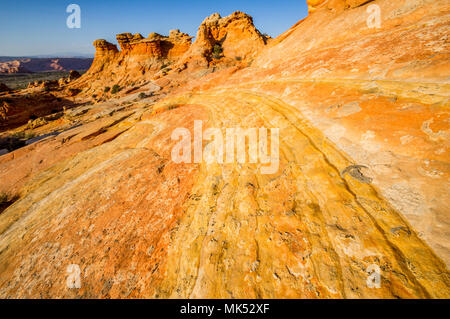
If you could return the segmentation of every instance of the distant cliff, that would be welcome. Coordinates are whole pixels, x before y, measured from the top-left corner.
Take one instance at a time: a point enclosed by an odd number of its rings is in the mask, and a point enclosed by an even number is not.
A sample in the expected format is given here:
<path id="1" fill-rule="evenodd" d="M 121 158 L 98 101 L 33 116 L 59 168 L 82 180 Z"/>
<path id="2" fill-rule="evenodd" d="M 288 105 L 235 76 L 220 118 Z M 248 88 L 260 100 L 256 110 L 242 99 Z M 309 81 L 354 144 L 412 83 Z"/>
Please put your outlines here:
<path id="1" fill-rule="evenodd" d="M 0 62 L 0 74 L 26 73 L 30 73 L 50 71 L 59 71 L 80 70 L 84 70 L 89 69 L 92 63 L 93 59 L 91 58 L 20 58 L 8 61 Z"/>

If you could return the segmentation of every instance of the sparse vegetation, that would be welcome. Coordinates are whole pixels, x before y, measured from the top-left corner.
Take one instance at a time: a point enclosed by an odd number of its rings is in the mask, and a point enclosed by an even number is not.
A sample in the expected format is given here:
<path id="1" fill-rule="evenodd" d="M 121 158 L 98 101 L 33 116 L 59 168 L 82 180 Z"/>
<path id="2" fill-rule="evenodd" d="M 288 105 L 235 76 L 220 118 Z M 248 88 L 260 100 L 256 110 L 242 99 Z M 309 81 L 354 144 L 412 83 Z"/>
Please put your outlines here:
<path id="1" fill-rule="evenodd" d="M 12 136 L 13 138 L 25 140 L 25 141 L 34 138 L 36 135 L 32 132 L 28 132 L 22 131 L 24 132 L 16 132 L 12 134 Z"/>
<path id="2" fill-rule="evenodd" d="M 35 137 L 36 136 L 34 133 L 30 132 L 16 132 L 12 134 L 11 135 L 0 138 L 0 149 L 6 149 L 11 152 L 26 145 L 26 141 L 31 139 Z"/>
<path id="3" fill-rule="evenodd" d="M 168 63 L 164 63 L 161 67 L 161 70 L 168 68 L 169 68 L 172 63 L 170 62 L 166 62 Z"/>
<path id="4" fill-rule="evenodd" d="M 77 88 L 70 88 L 68 89 L 69 95 L 70 96 L 75 96 L 79 94 L 81 91 L 82 93 L 82 90 Z"/>
<path id="5" fill-rule="evenodd" d="M 213 48 L 212 57 L 215 59 L 221 59 L 223 56 L 223 50 L 221 44 L 217 43 L 216 43 Z"/>
<path id="6" fill-rule="evenodd" d="M 138 97 L 140 98 L 138 99 L 143 99 L 147 97 L 147 96 L 144 92 L 140 92 L 142 93 L 139 93 Z"/>
<path id="7" fill-rule="evenodd" d="M 105 86 L 104 92 L 107 93 L 112 89 L 108 86 L 106 88 Z"/>
<path id="8" fill-rule="evenodd" d="M 17 200 L 18 200 L 18 196 L 10 196 L 6 193 L 5 192 L 1 192 L 0 195 L 0 214 L 7 208 L 11 205 Z"/>
<path id="9" fill-rule="evenodd" d="M 0 192 L 0 206 L 1 206 L 8 202 L 8 196 L 7 194 L 2 192 L 1 194 Z"/>
<path id="10" fill-rule="evenodd" d="M 30 82 L 41 81 L 46 81 L 57 80 L 64 77 L 68 77 L 69 72 L 63 71 L 50 71 L 46 72 L 43 72 L 27 74 L 22 73 L 10 74 L 0 74 L 0 82 L 6 84 L 9 88 L 14 89 L 23 89 L 27 87 Z M 77 71 L 81 74 L 85 73 L 85 71 Z"/>
<path id="11" fill-rule="evenodd" d="M 115 94 L 118 93 L 121 89 L 121 87 L 117 84 L 115 84 L 112 88 L 111 90 L 111 94 Z"/>

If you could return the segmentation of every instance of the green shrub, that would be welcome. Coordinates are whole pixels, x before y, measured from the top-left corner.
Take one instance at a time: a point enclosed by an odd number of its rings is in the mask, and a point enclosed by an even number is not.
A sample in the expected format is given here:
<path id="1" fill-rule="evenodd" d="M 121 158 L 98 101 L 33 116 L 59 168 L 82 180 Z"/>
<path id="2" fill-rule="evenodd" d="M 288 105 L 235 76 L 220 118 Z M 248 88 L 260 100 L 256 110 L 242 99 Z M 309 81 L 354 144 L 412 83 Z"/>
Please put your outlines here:
<path id="1" fill-rule="evenodd" d="M 147 95 L 143 92 L 142 92 L 137 96 L 141 99 L 143 99 L 147 97 Z"/>
<path id="2" fill-rule="evenodd" d="M 110 91 L 111 89 L 108 85 L 106 88 L 105 86 L 104 92 L 106 93 Z"/>
<path id="3" fill-rule="evenodd" d="M 121 90 L 121 87 L 118 85 L 116 84 L 112 87 L 111 92 L 112 94 L 116 94 L 117 93 Z"/>
<path id="4" fill-rule="evenodd" d="M 219 59 L 223 57 L 223 50 L 221 45 L 217 43 L 217 44 L 214 45 L 213 50 L 212 57 L 215 59 Z"/>
<path id="5" fill-rule="evenodd" d="M 35 137 L 36 136 L 34 133 L 30 132 L 15 132 L 13 134 L 1 137 L 0 140 L 0 149 L 6 149 L 11 152 L 22 147 L 26 146 L 26 141 Z"/>
<path id="6" fill-rule="evenodd" d="M 13 196 L 8 194 L 4 192 L 1 192 L 0 195 L 0 214 L 7 208 L 11 205 L 16 201 L 18 200 L 18 196 L 16 195 Z"/>
<path id="7" fill-rule="evenodd" d="M 0 192 L 0 205 L 2 205 L 8 202 L 8 196 L 7 194 L 2 192 L 1 194 Z"/>
<path id="8" fill-rule="evenodd" d="M 32 132 L 28 132 L 22 131 L 24 132 L 16 132 L 12 134 L 12 138 L 26 141 L 35 137 L 37 135 Z"/>

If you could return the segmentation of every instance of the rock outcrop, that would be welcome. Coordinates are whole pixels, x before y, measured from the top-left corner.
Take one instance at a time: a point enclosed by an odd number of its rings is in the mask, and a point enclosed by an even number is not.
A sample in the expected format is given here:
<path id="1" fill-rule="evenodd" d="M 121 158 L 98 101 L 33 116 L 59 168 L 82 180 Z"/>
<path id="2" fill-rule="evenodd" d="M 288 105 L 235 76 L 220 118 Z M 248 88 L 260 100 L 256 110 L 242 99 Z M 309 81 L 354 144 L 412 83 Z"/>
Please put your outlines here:
<path id="1" fill-rule="evenodd" d="M 205 36 L 185 52 L 186 69 L 171 72 L 154 81 L 141 74 L 128 56 L 143 39 L 126 36 L 120 38 L 127 55 L 104 42 L 99 43 L 97 72 L 123 82 L 145 80 L 148 84 L 123 88 L 122 94 L 114 99 L 65 111 L 57 120 L 36 121 L 35 130 L 42 139 L 0 157 L 0 191 L 17 200 L 0 214 L 0 298 L 450 298 L 450 196 L 450 155 L 449 108 L 448 28 L 450 6 L 447 0 L 378 0 L 382 15 L 381 28 L 367 26 L 367 4 L 351 5 L 341 11 L 326 6 L 335 3 L 359 3 L 347 1 L 316 1 L 316 11 L 267 45 L 243 45 L 242 58 L 255 56 L 252 65 L 208 60 L 210 50 L 221 37 L 221 18 L 213 16 L 204 23 Z M 200 133 L 194 122 L 201 120 L 204 135 L 208 128 L 279 128 L 279 169 L 271 175 L 261 174 L 261 163 L 176 163 L 172 158 L 174 129 L 184 128 L 193 136 Z M 91 73 L 75 81 L 87 93 L 98 80 Z M 215 53 L 234 58 L 230 33 Z M 80 288 L 69 289 L 66 282 L 71 269 L 80 270 Z M 370 279 L 376 270 L 380 275 L 379 289 Z M 143 43 L 138 52 L 160 52 Z M 202 146 L 211 150 L 212 140 Z M 110 73 L 121 71 L 120 77 Z"/>
<path id="2" fill-rule="evenodd" d="M 67 96 L 63 98 L 58 97 L 48 92 L 51 89 L 45 89 L 49 82 L 43 82 L 39 91 L 29 92 L 22 94 L 14 94 L 4 95 L 0 97 L 0 133 L 11 129 L 15 129 L 23 125 L 27 124 L 29 120 L 48 115 L 60 111 L 65 107 L 70 107 L 74 105 L 73 101 L 68 100 Z M 50 85 L 55 85 L 51 88 L 57 87 L 57 81 Z"/>
<path id="3" fill-rule="evenodd" d="M 138 34 L 133 35 L 130 33 L 126 33 L 117 35 L 117 40 L 120 46 L 123 55 L 136 56 L 144 56 L 150 59 L 164 59 L 168 61 L 174 61 L 181 57 L 188 49 L 190 47 L 192 38 L 188 34 L 180 32 L 179 30 L 171 30 L 168 37 L 155 33 L 151 33 L 147 39 L 144 39 L 142 35 Z"/>
<path id="4" fill-rule="evenodd" d="M 29 69 L 24 66 L 24 62 L 28 62 L 26 61 L 12 60 L 14 61 L 10 61 L 2 62 L 0 64 L 0 73 L 4 74 L 25 73 L 33 73 Z"/>
<path id="5" fill-rule="evenodd" d="M 74 84 L 74 88 L 89 87 L 87 94 L 102 93 L 106 87 L 111 87 L 114 85 L 119 85 L 126 86 L 133 82 L 140 81 L 146 78 L 150 78 L 167 65 L 173 63 L 183 55 L 188 49 L 191 43 L 192 38 L 188 35 L 177 30 L 173 30 L 168 37 L 152 33 L 146 38 L 139 34 L 124 33 L 116 36 L 120 47 L 120 52 L 115 45 L 101 39 L 94 42 L 96 53 L 94 61 L 90 69 Z"/>
<path id="6" fill-rule="evenodd" d="M 224 57 L 228 59 L 247 62 L 254 58 L 262 49 L 265 45 L 268 39 L 259 32 L 254 25 L 252 17 L 244 13 L 238 11 L 228 16 L 223 18 L 217 13 L 213 14 L 204 20 L 199 28 L 196 39 L 192 46 L 186 54 L 182 63 L 191 62 L 207 67 L 213 61 Z M 214 48 L 219 48 L 220 52 L 214 52 Z"/>
<path id="7" fill-rule="evenodd" d="M 58 81 L 58 83 L 59 87 L 63 87 L 68 84 L 69 84 L 77 79 L 81 77 L 81 75 L 78 71 L 74 70 L 71 70 L 68 75 L 67 77 L 60 78 Z"/>
<path id="8" fill-rule="evenodd" d="M 86 74 L 76 83 L 74 87 L 89 87 L 85 94 L 101 94 L 105 87 L 111 87 L 115 85 L 128 86 L 132 83 L 144 83 L 149 80 L 161 78 L 171 71 L 178 73 L 188 68 L 190 73 L 183 77 L 193 76 L 192 69 L 199 72 L 221 65 L 226 67 L 249 62 L 263 49 L 269 38 L 263 35 L 256 29 L 250 16 L 238 11 L 225 18 L 216 13 L 205 19 L 199 28 L 195 42 L 191 45 L 192 37 L 177 30 L 171 30 L 168 37 L 153 32 L 146 39 L 140 34 L 123 33 L 117 35 L 120 52 L 115 45 L 103 40 L 97 40 L 93 43 L 96 48 L 96 55 L 92 66 Z"/>

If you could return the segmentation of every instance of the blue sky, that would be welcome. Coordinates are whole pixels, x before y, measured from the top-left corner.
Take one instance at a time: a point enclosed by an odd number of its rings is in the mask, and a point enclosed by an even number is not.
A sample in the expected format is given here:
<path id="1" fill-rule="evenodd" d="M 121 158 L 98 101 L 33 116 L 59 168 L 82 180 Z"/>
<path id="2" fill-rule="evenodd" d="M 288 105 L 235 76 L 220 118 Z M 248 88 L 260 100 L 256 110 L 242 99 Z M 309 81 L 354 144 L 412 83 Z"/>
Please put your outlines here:
<path id="1" fill-rule="evenodd" d="M 174 0 L 170 1 L 134 0 L 71 0 L 67 1 L 61 0 L 2 0 L 0 6 L 0 56 L 20 56 L 44 54 L 55 54 L 68 52 L 87 53 L 94 53 L 92 42 L 96 39 L 102 38 L 114 43 L 116 34 L 125 32 L 140 33 L 146 37 L 152 32 L 156 32 L 167 35 L 171 29 L 179 29 L 195 37 L 198 27 L 204 18 L 215 12 L 219 12 L 223 17 L 237 10 L 245 12 L 253 16 L 256 27 L 262 32 L 275 37 L 282 33 L 301 19 L 307 16 L 306 0 L 215 0 Z M 69 14 L 65 10 L 70 3 L 78 4 L 81 8 L 81 29 L 69 29 L 66 25 L 66 20 Z"/>

